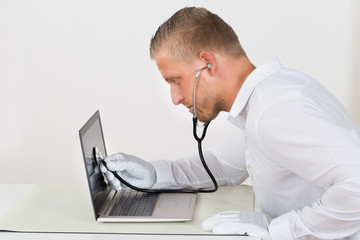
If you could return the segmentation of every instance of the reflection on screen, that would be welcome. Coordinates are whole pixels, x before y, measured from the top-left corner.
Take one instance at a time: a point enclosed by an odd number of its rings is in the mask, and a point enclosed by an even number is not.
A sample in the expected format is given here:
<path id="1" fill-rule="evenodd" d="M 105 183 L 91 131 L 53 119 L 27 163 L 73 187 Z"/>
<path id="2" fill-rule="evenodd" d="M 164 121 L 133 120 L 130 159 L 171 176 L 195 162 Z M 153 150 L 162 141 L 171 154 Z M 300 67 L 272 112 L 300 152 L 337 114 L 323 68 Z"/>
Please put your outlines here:
<path id="1" fill-rule="evenodd" d="M 97 119 L 82 136 L 83 145 L 85 153 L 86 158 L 91 158 L 92 156 L 92 148 L 96 146 L 101 153 L 103 157 L 107 156 L 105 155 L 106 153 L 100 124 L 99 119 Z"/>
<path id="2" fill-rule="evenodd" d="M 96 147 L 101 154 L 102 157 L 106 157 L 106 152 L 102 132 L 101 125 L 99 119 L 96 119 L 91 126 L 87 129 L 87 131 L 82 133 L 81 137 L 85 159 L 87 178 L 88 176 L 89 185 L 91 189 L 91 193 L 93 201 L 96 202 L 96 199 L 100 194 L 106 187 L 107 185 L 101 172 L 100 169 L 95 160 L 92 149 Z"/>

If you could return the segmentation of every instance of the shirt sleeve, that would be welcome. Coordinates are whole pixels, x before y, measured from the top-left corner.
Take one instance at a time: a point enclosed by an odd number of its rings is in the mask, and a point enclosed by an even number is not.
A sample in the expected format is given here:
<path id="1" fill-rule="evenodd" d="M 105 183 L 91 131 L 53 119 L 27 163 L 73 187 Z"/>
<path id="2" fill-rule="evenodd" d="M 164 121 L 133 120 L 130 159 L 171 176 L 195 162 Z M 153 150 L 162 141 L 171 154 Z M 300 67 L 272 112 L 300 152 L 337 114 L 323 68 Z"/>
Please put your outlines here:
<path id="1" fill-rule="evenodd" d="M 269 226 L 269 230 L 273 239 L 340 239 L 354 234 L 360 231 L 360 130 L 347 114 L 345 110 L 341 108 L 339 104 L 329 101 L 317 105 L 312 102 L 287 102 L 269 109 L 258 120 L 258 131 L 262 136 L 259 142 L 268 156 L 280 165 L 309 182 L 325 190 L 324 194 L 310 206 L 295 210 L 273 219 Z"/>
<path id="2" fill-rule="evenodd" d="M 242 183 L 248 176 L 248 174 L 245 166 L 244 147 L 244 138 L 243 131 L 226 142 L 204 152 L 204 159 L 215 178 L 219 186 L 226 185 L 232 185 Z M 197 153 L 191 156 L 173 161 L 165 160 L 159 160 L 151 162 L 155 168 L 157 176 L 157 181 L 153 188 L 156 189 L 166 188 L 170 189 L 183 188 L 204 188 L 214 186 L 209 176 L 205 170 Z"/>

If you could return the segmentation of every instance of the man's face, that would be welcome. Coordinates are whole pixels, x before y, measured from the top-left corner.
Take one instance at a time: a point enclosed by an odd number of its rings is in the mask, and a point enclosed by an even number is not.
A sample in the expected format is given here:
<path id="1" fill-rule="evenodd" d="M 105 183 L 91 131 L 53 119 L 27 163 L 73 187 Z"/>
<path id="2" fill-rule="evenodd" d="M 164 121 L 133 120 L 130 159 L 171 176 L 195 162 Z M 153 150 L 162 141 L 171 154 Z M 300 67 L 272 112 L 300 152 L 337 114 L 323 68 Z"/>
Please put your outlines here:
<path id="1" fill-rule="evenodd" d="M 154 59 L 163 77 L 170 86 L 172 102 L 176 105 L 182 104 L 189 109 L 190 114 L 193 112 L 193 103 L 192 99 L 194 83 L 196 75 L 199 69 L 203 68 L 205 64 L 199 61 L 194 64 L 194 69 L 187 64 L 176 61 L 173 61 L 168 58 L 160 56 Z M 223 108 L 224 102 L 218 97 L 215 78 L 210 76 L 207 68 L 202 70 L 198 78 L 196 90 L 195 108 L 196 112 L 196 116 L 200 121 L 205 123 L 214 119 Z"/>

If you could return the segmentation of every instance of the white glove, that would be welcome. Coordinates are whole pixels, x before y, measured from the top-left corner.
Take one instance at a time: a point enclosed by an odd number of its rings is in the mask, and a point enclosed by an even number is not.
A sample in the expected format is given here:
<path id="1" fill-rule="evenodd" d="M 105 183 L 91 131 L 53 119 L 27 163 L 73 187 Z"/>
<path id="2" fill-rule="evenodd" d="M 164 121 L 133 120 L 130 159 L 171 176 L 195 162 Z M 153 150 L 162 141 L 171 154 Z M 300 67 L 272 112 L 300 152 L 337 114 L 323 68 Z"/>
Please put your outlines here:
<path id="1" fill-rule="evenodd" d="M 259 237 L 265 240 L 270 240 L 271 238 L 268 231 L 268 221 L 265 215 L 262 213 L 251 211 L 224 211 L 212 217 L 207 219 L 202 222 L 202 227 L 204 230 L 211 231 L 218 234 L 244 234 L 246 233 L 250 236 Z"/>
<path id="2" fill-rule="evenodd" d="M 121 177 L 126 181 L 132 185 L 139 188 L 150 189 L 156 182 L 157 178 L 155 169 L 151 163 L 134 156 L 121 153 L 117 153 L 105 158 L 104 161 L 106 162 L 107 168 L 102 164 L 100 168 L 102 173 L 104 174 L 109 183 L 109 187 L 117 191 L 125 187 L 110 171 L 114 171 Z"/>
<path id="3" fill-rule="evenodd" d="M 87 173 L 89 174 L 89 181 L 91 188 L 92 194 L 94 194 L 98 193 L 102 191 L 106 188 L 106 183 L 103 176 L 100 171 L 99 166 L 96 165 L 93 159 L 93 157 L 89 158 L 86 158 Z"/>

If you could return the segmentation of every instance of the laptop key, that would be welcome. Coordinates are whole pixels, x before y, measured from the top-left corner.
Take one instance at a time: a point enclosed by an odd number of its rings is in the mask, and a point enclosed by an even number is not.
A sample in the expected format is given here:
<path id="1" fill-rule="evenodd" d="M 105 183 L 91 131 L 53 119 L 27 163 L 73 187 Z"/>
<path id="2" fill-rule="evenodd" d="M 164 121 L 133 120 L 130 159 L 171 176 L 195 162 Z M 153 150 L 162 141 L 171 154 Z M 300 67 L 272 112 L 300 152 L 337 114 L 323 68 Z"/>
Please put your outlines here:
<path id="1" fill-rule="evenodd" d="M 128 216 L 131 209 L 135 202 L 136 197 L 137 193 L 136 191 L 131 191 L 129 195 L 126 203 L 123 209 L 123 213 L 122 211 L 121 216 Z"/>
<path id="2" fill-rule="evenodd" d="M 132 207 L 130 213 L 129 211 L 129 216 L 137 216 L 137 213 L 142 201 L 143 195 L 145 193 L 139 192 L 137 192 L 137 195 L 134 201 L 134 203 Z"/>
<path id="3" fill-rule="evenodd" d="M 130 194 L 130 191 L 126 191 L 123 190 L 119 191 L 118 191 L 116 195 L 117 198 L 115 203 L 109 215 L 112 216 L 120 216 L 124 209 L 126 205 L 126 203 Z"/>
<path id="4" fill-rule="evenodd" d="M 143 216 L 143 214 L 147 205 L 148 201 L 150 197 L 150 195 L 146 193 L 147 194 L 144 194 L 142 198 L 141 203 L 137 211 L 136 216 Z"/>
<path id="5" fill-rule="evenodd" d="M 156 204 L 158 196 L 158 194 L 152 194 L 154 195 L 150 195 L 150 198 L 146 208 L 143 214 L 143 216 L 151 216 Z"/>
<path id="6" fill-rule="evenodd" d="M 147 193 L 139 192 L 132 190 L 123 190 L 121 195 L 119 191 L 117 195 L 119 197 L 116 201 L 113 208 L 110 212 L 110 216 L 151 216 L 157 200 L 159 193 Z"/>

